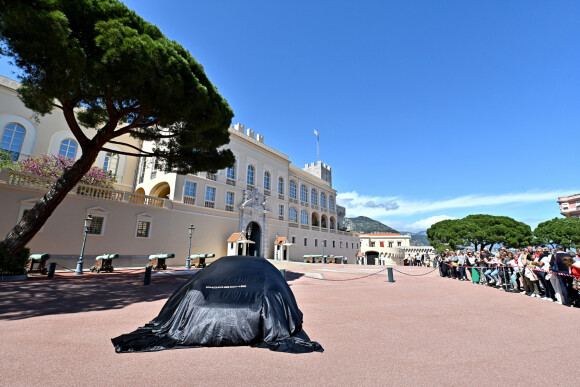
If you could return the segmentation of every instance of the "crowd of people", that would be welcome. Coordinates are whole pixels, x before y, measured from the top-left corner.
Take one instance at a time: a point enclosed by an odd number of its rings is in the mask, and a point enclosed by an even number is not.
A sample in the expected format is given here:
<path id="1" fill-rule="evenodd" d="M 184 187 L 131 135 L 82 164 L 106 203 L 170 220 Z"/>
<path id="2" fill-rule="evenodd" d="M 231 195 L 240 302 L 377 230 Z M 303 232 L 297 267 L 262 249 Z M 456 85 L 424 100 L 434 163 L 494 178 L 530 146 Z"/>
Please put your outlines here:
<path id="1" fill-rule="evenodd" d="M 547 248 L 529 246 L 525 249 L 511 251 L 503 247 L 495 254 L 486 249 L 479 251 L 464 250 L 456 251 L 446 251 L 434 259 L 438 262 L 441 276 L 463 281 L 470 281 L 475 284 L 491 286 L 507 292 L 517 292 L 522 294 L 567 306 L 580 307 L 580 253 L 567 252 L 562 245 L 557 245 L 554 250 Z"/>

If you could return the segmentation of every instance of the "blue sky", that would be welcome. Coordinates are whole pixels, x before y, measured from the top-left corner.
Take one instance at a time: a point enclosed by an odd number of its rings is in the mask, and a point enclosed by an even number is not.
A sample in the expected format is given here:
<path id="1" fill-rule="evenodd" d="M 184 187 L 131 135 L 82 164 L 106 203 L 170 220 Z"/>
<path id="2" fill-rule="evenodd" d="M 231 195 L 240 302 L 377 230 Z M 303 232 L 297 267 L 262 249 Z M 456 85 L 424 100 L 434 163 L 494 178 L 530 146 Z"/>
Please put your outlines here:
<path id="1" fill-rule="evenodd" d="M 295 1 L 291 2 L 223 1 L 129 0 L 124 3 L 189 50 L 205 68 L 206 72 L 236 113 L 233 123 L 239 122 L 265 136 L 265 143 L 289 155 L 294 165 L 301 166 L 316 159 L 315 129 L 320 131 L 320 159 L 333 167 L 333 186 L 339 191 L 338 202 L 347 208 L 347 216 L 368 215 L 400 230 L 421 231 L 437 220 L 481 213 L 509 216 L 535 227 L 538 222 L 559 216 L 557 197 L 580 192 L 576 140 L 580 138 L 580 1 L 459 1 Z M 0 74 L 14 78 L 5 58 L 0 60 Z"/>

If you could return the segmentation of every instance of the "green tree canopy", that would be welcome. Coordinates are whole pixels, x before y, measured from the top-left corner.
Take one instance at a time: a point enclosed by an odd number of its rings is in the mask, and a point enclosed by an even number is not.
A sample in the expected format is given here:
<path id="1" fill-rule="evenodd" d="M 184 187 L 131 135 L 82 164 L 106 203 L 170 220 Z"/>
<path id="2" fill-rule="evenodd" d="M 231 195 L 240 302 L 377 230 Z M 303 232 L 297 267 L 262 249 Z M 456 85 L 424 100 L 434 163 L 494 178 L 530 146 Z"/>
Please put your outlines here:
<path id="1" fill-rule="evenodd" d="M 101 150 L 133 156 L 155 157 L 166 170 L 182 173 L 221 169 L 234 164 L 232 151 L 219 148 L 229 142 L 228 128 L 234 113 L 207 77 L 202 66 L 179 44 L 166 38 L 157 27 L 145 21 L 118 0 L 0 0 L 0 54 L 8 56 L 22 70 L 20 96 L 26 106 L 42 115 L 59 108 L 82 150 L 82 156 L 55 184 L 52 188 L 7 236 L 2 243 L 9 251 L 17 251 L 31 239 L 66 195 L 90 168 Z M 146 152 L 122 140 L 127 135 L 155 144 L 152 151 Z M 134 151 L 122 152 L 107 148 L 108 144 L 125 145 Z"/>
<path id="2" fill-rule="evenodd" d="M 541 223 L 535 228 L 533 233 L 535 244 L 540 245 L 552 245 L 553 248 L 556 244 L 561 244 L 567 248 L 573 247 L 576 248 L 580 248 L 580 218 L 572 217 L 567 218 L 556 218 Z"/>
<path id="3" fill-rule="evenodd" d="M 497 244 L 501 244 L 507 247 L 522 247 L 532 242 L 532 235 L 530 226 L 524 223 L 516 221 L 510 217 L 479 214 L 477 215 L 470 215 L 462 219 L 450 220 L 445 220 L 432 225 L 427 231 L 428 239 L 433 247 L 440 251 L 449 248 L 451 251 L 461 247 L 473 246 L 476 250 L 481 250 L 486 247 L 491 249 Z"/>

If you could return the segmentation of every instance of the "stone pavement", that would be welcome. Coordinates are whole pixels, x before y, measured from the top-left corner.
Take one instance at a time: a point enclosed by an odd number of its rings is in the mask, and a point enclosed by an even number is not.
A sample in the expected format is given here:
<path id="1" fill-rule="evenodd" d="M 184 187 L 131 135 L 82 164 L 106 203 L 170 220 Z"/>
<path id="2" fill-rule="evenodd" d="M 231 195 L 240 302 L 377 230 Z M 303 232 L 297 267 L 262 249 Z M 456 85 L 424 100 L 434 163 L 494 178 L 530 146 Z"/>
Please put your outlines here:
<path id="1" fill-rule="evenodd" d="M 275 262 L 287 270 L 288 280 L 304 315 L 304 330 L 324 347 L 325 353 L 288 354 L 247 347 L 201 348 L 130 354 L 116 354 L 110 341 L 112 337 L 132 331 L 155 317 L 168 297 L 189 275 L 161 274 L 153 277 L 150 286 L 143 286 L 143 270 L 76 276 L 58 273 L 54 280 L 34 279 L 17 283 L 0 283 L 1 386 L 53 385 L 130 386 L 155 385 L 252 386 L 293 385 L 309 386 L 376 385 L 552 385 L 575 386 L 580 384 L 580 376 L 577 372 L 580 311 L 518 294 L 506 294 L 494 289 L 441 278 L 428 267 L 395 267 L 401 271 L 418 276 L 405 276 L 395 271 L 395 283 L 387 283 L 386 271 L 360 279 L 356 278 L 377 272 L 385 267 L 284 263 Z"/>

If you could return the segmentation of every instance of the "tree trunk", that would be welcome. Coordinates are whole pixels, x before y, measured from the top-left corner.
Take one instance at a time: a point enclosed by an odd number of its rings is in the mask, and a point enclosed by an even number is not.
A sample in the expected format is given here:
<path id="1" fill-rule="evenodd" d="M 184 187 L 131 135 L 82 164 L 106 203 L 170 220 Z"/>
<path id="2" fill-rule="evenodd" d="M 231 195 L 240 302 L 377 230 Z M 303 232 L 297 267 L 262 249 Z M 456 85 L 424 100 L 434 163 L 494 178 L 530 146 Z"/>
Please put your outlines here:
<path id="1" fill-rule="evenodd" d="M 91 146 L 87 146 L 80 158 L 54 183 L 52 187 L 34 206 L 8 234 L 0 244 L 10 252 L 15 253 L 24 247 L 35 235 L 45 223 L 54 211 L 67 195 L 90 169 L 94 162 L 102 145 L 100 146 L 91 142 Z"/>

